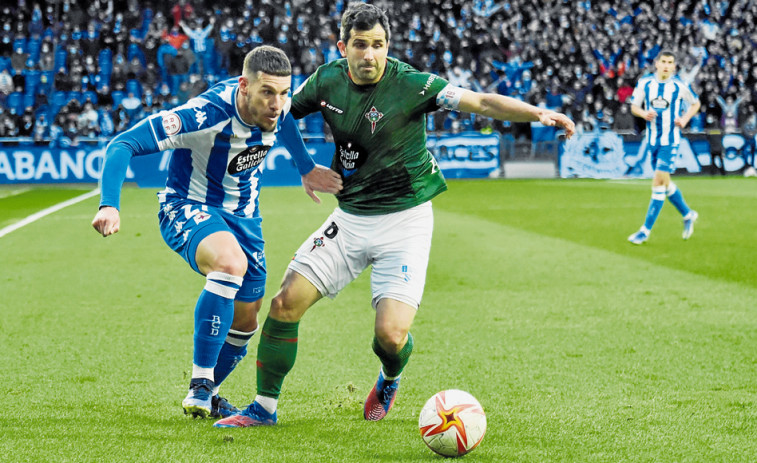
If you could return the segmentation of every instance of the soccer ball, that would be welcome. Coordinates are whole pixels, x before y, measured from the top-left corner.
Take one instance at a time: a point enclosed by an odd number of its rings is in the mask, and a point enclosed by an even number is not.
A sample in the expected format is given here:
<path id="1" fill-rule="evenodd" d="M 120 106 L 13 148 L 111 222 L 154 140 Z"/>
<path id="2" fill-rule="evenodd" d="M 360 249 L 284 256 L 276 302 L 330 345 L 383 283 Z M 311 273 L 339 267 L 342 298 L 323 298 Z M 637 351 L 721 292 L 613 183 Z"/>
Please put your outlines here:
<path id="1" fill-rule="evenodd" d="M 421 411 L 419 419 L 419 427 L 422 438 L 427 446 L 433 451 L 445 457 L 454 457 L 461 456 L 469 452 L 479 445 L 485 434 L 487 425 L 486 416 L 479 402 L 470 394 L 460 390 L 451 389 L 436 393 L 426 403 Z"/>

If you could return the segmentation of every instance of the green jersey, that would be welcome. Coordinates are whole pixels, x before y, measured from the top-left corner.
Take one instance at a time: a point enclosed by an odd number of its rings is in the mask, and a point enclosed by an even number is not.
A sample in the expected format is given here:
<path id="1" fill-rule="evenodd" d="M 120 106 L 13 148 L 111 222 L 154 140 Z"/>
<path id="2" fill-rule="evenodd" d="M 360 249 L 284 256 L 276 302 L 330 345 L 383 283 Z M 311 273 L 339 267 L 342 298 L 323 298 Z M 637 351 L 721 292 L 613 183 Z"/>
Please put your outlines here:
<path id="1" fill-rule="evenodd" d="M 436 96 L 447 85 L 447 81 L 433 74 L 419 72 L 409 65 L 388 57 L 385 74 L 377 84 L 358 86 L 349 77 L 347 59 L 340 59 L 319 67 L 295 93 L 292 98 L 291 114 L 297 119 L 319 110 L 328 124 L 334 137 L 335 151 L 331 167 L 343 177 L 343 189 L 337 196 L 340 208 L 349 213 L 360 215 L 376 215 L 405 210 L 429 200 L 448 188 L 433 155 L 426 149 L 426 113 L 437 109 Z"/>

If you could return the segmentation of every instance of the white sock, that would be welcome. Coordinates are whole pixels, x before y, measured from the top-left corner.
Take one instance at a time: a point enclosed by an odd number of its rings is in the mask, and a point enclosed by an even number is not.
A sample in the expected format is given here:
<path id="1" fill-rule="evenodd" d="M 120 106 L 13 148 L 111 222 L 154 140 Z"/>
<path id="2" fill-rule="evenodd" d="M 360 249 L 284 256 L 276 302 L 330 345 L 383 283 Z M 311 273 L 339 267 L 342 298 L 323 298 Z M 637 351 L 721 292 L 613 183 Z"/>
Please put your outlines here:
<path id="1" fill-rule="evenodd" d="M 253 400 L 263 407 L 268 413 L 272 414 L 276 412 L 277 407 L 278 399 L 273 398 L 259 395 L 256 395 L 255 400 Z"/>
<path id="2" fill-rule="evenodd" d="M 192 374 L 192 379 L 199 378 L 204 378 L 209 380 L 214 381 L 214 368 L 204 368 L 197 365 L 193 363 Z"/>

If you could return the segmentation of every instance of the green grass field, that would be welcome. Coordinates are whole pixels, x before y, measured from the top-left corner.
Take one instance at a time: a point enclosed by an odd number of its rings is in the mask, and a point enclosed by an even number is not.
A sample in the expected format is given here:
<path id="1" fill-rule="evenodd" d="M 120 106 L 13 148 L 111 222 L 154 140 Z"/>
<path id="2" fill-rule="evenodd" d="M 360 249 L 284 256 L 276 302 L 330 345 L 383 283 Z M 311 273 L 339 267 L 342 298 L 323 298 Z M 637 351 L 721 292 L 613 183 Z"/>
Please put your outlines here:
<path id="1" fill-rule="evenodd" d="M 0 416 L 0 460 L 12 462 L 441 462 L 422 442 L 417 431 L 417 416 L 424 402 L 437 391 L 450 388 L 465 389 L 479 399 L 487 413 L 488 430 L 481 446 L 463 460 L 484 462 L 752 462 L 757 458 L 757 187 L 753 178 L 676 178 L 689 204 L 701 213 L 693 238 L 682 242 L 680 215 L 667 203 L 648 243 L 636 248 L 625 240 L 642 222 L 650 194 L 649 181 L 451 181 L 449 191 L 434 200 L 436 226 L 425 296 L 412 331 L 417 343 L 393 411 L 381 423 L 362 420 L 362 405 L 380 366 L 370 347 L 373 325 L 368 271 L 334 300 L 321 301 L 302 319 L 298 362 L 284 385 L 277 427 L 233 430 L 214 429 L 211 421 L 186 418 L 179 407 L 190 379 L 193 306 L 205 282 L 162 242 L 157 226 L 155 190 L 124 189 L 121 233 L 104 240 L 89 225 L 97 206 L 97 197 L 73 205 L 0 238 L 0 356 L 6 379 L 0 393 L 5 410 Z M 264 188 L 261 199 L 270 278 L 261 321 L 293 251 L 327 216 L 335 204 L 332 197 L 315 206 L 300 188 Z M 20 189 L 0 188 L 0 229 L 34 212 L 86 192 L 82 189 Z M 255 395 L 255 337 L 248 356 L 223 386 L 223 395 L 243 406 Z"/>

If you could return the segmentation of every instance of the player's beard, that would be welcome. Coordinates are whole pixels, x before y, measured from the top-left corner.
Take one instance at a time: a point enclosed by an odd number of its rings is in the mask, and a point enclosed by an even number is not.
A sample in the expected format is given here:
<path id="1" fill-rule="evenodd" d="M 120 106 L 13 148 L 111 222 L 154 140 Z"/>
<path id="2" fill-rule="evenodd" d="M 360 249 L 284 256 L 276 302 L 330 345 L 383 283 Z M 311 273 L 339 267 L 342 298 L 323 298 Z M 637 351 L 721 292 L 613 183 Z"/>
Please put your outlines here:
<path id="1" fill-rule="evenodd" d="M 360 80 L 366 83 L 375 81 L 378 78 L 380 69 L 376 63 L 367 63 L 363 62 L 357 67 L 356 74 Z"/>

